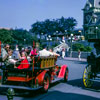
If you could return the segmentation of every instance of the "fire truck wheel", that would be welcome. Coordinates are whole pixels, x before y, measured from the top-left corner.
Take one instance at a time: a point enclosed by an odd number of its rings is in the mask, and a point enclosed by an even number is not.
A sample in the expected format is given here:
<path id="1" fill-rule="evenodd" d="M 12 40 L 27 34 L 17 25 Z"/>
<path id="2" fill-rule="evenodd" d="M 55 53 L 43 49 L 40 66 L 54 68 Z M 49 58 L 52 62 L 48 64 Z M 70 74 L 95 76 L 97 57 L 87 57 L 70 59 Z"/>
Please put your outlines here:
<path id="1" fill-rule="evenodd" d="M 43 83 L 43 87 L 42 92 L 45 92 L 43 93 L 47 92 L 50 84 L 50 78 L 48 74 L 46 73 L 44 77 Z"/>
<path id="2" fill-rule="evenodd" d="M 67 82 L 68 80 L 68 68 L 66 68 L 66 71 L 64 77 L 64 82 Z"/>
<path id="3" fill-rule="evenodd" d="M 91 81 L 92 78 L 91 65 L 88 65 L 85 69 L 83 75 L 83 80 L 84 86 L 88 88 L 92 87 L 93 83 L 93 81 Z"/>

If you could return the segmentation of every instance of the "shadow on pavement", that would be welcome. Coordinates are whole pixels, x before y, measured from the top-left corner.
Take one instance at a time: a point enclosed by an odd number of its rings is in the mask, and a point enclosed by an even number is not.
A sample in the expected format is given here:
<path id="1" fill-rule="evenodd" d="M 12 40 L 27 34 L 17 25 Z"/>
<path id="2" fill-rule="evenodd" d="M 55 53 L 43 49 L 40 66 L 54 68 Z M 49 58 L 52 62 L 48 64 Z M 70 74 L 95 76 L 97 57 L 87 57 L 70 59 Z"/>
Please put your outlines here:
<path id="1" fill-rule="evenodd" d="M 16 92 L 16 96 L 29 98 L 30 97 L 34 97 L 38 96 L 42 94 L 42 95 L 47 93 L 42 93 L 41 89 L 42 90 L 42 88 L 38 90 L 33 91 L 23 90 L 19 90 L 21 91 L 17 90 L 14 92 Z M 61 80 L 62 81 L 58 81 L 52 84 L 51 82 L 49 89 L 54 86 L 55 86 L 63 81 Z"/>
<path id="2" fill-rule="evenodd" d="M 75 80 L 71 80 L 66 83 L 67 84 L 77 87 L 81 87 L 83 89 L 97 92 L 100 92 L 100 83 L 98 82 L 94 82 L 93 86 L 90 88 L 85 88 L 84 83 L 83 85 L 83 80 L 81 79 L 77 79 Z"/>
<path id="3" fill-rule="evenodd" d="M 41 92 L 41 89 L 32 91 L 32 90 L 22 90 L 22 89 L 14 89 L 14 90 L 16 94 L 15 95 L 14 97 L 16 97 L 16 98 L 34 98 L 41 95 L 44 95 L 48 93 L 43 93 Z M 7 88 L 0 88 L 0 95 L 2 95 L 2 96 L 7 96 L 6 94 L 7 94 Z M 52 84 L 51 82 L 49 90 L 51 87 L 55 86 L 63 81 L 58 81 Z M 22 100 L 22 99 L 20 99 L 20 100 Z M 26 99 L 29 100 L 29 99 Z M 2 100 L 0 99 L 0 100 Z M 17 99 L 16 99 L 17 100 Z M 18 99 L 19 100 L 19 99 Z M 32 99 L 33 100 L 33 99 Z M 37 99 L 36 99 L 37 100 Z"/>
<path id="4" fill-rule="evenodd" d="M 92 97 L 90 96 L 84 95 L 73 93 L 67 93 L 56 91 L 52 91 L 54 92 L 49 92 L 36 98 L 37 99 L 33 98 L 24 98 L 20 100 L 99 100 L 99 98 Z"/>
<path id="5" fill-rule="evenodd" d="M 14 95 L 15 100 L 86 100 L 84 99 L 89 100 L 100 100 L 98 98 L 90 96 L 80 94 L 74 93 L 68 93 L 57 91 L 48 91 L 47 93 L 43 94 L 40 90 L 34 91 L 29 91 L 25 90 L 27 91 L 22 90 L 18 91 L 20 90 L 15 90 L 16 93 L 18 93 L 15 97 Z M 64 84 L 67 84 L 72 85 L 72 86 L 81 88 L 85 90 L 93 91 L 98 92 L 99 89 L 100 91 L 100 84 L 96 82 L 94 84 L 92 88 L 88 88 L 88 89 L 84 87 L 82 80 L 83 79 L 77 79 L 73 80 L 70 80 Z M 64 81 L 60 81 L 52 84 L 51 85 L 50 87 L 52 87 Z"/>

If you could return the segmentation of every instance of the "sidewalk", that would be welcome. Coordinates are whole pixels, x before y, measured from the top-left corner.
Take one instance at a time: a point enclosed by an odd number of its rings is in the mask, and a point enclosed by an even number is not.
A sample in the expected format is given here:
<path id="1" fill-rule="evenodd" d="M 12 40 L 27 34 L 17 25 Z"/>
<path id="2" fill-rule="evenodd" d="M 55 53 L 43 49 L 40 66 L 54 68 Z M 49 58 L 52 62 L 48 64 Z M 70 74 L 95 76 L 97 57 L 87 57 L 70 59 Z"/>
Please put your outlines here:
<path id="1" fill-rule="evenodd" d="M 80 60 L 77 58 L 67 57 L 63 58 L 66 60 L 70 60 L 79 61 L 87 61 L 87 59 L 81 58 L 81 60 Z"/>

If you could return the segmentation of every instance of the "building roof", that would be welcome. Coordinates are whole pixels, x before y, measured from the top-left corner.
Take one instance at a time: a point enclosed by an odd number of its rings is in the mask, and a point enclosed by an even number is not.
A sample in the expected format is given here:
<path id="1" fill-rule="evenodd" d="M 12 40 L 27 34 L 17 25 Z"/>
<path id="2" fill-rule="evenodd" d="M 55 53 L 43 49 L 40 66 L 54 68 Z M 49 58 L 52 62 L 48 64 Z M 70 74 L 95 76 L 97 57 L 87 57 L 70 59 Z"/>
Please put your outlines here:
<path id="1" fill-rule="evenodd" d="M 86 7 L 89 6 L 89 8 L 100 8 L 100 0 L 87 0 L 87 1 L 84 8 L 84 9 L 88 8 Z"/>
<path id="2" fill-rule="evenodd" d="M 94 4 L 95 0 L 87 0 L 87 2 L 89 2 L 92 6 L 93 8 L 94 6 Z"/>

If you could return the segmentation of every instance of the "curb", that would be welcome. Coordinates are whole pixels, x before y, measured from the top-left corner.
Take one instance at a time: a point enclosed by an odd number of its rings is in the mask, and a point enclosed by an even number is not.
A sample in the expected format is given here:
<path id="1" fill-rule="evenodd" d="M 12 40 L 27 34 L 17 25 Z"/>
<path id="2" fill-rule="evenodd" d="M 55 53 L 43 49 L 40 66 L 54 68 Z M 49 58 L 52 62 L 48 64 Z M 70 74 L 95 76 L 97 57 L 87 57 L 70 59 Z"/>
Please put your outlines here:
<path id="1" fill-rule="evenodd" d="M 87 60 L 88 59 L 83 59 L 81 58 L 80 60 L 77 58 L 65 57 L 64 60 L 68 60 L 75 61 L 82 61 L 86 62 Z M 60 59 L 62 59 L 61 57 Z"/>

